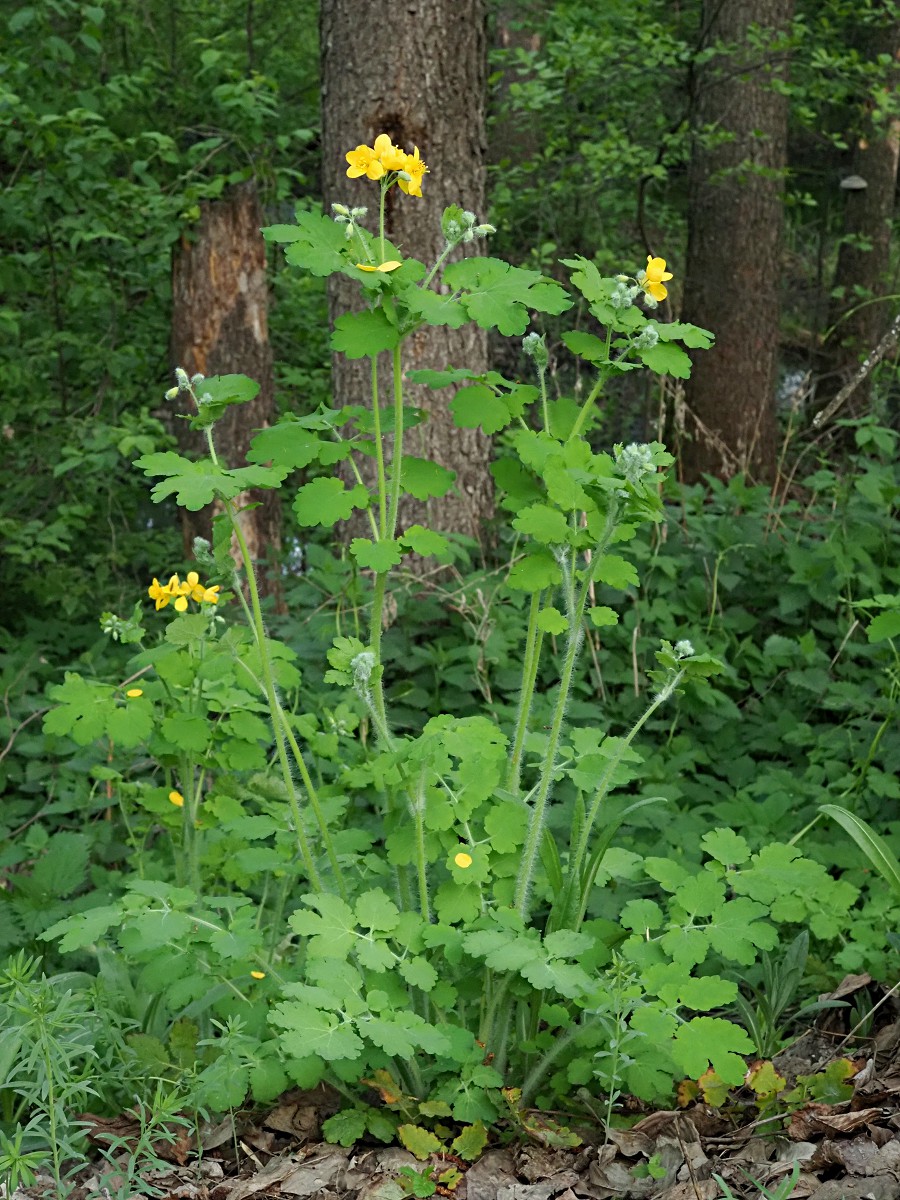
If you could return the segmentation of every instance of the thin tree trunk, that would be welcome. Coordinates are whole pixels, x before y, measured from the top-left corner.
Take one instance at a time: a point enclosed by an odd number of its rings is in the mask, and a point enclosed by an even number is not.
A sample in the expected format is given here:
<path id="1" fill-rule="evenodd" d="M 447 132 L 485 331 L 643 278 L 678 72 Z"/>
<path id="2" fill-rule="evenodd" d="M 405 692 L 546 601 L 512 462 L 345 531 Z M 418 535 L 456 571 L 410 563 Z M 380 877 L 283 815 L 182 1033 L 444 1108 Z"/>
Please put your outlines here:
<path id="1" fill-rule="evenodd" d="M 260 391 L 252 402 L 227 408 L 215 431 L 217 454 L 231 466 L 243 466 L 253 433 L 272 422 L 275 405 L 271 346 L 268 339 L 268 304 L 265 245 L 260 232 L 263 221 L 255 183 L 238 186 L 225 199 L 201 205 L 201 219 L 190 240 L 183 236 L 173 257 L 173 306 L 171 361 L 191 375 L 245 374 L 260 383 Z M 244 529 L 252 559 L 262 564 L 277 562 L 281 541 L 281 514 L 277 491 L 255 489 L 238 498 L 239 505 L 255 504 L 243 514 Z M 186 554 L 195 536 L 210 538 L 215 506 L 194 513 L 181 509 Z M 204 436 L 189 429 L 187 422 L 178 421 L 175 429 L 181 447 L 197 453 L 206 453 Z M 278 592 L 276 574 L 262 570 L 260 583 L 266 593 Z"/>
<path id="2" fill-rule="evenodd" d="M 378 187 L 370 181 L 346 178 L 345 152 L 385 134 L 409 153 L 417 146 L 431 172 L 424 177 L 422 198 L 407 196 L 394 187 L 387 195 L 386 235 L 408 255 L 431 264 L 443 248 L 439 217 L 446 206 L 457 203 L 484 219 L 484 164 L 485 42 L 483 0 L 407 0 L 402 5 L 374 0 L 323 0 L 321 7 L 321 41 L 323 92 L 323 195 L 327 212 L 333 202 L 369 207 L 368 228 L 377 228 Z M 429 418 L 409 433 L 403 451 L 432 460 L 457 473 L 455 492 L 438 500 L 405 502 L 400 515 L 403 526 L 418 521 L 440 531 L 457 531 L 480 541 L 492 508 L 492 483 L 489 471 L 489 441 L 477 430 L 457 430 L 449 413 L 450 390 L 435 391 L 405 383 L 404 402 L 425 411 Z M 404 369 L 466 367 L 479 372 L 488 369 L 486 332 L 469 324 L 459 330 L 425 325 L 404 343 Z M 333 371 L 334 401 L 339 405 L 369 403 L 369 365 L 335 356 Z M 329 283 L 329 305 L 332 318 L 359 304 L 358 288 L 340 276 Z M 389 360 L 383 355 L 379 367 L 382 405 L 390 395 Z M 472 242 L 464 252 L 477 254 L 480 244 Z"/>
<path id="3" fill-rule="evenodd" d="M 721 50 L 698 72 L 693 107 L 693 146 L 689 180 L 689 229 L 683 319 L 715 332 L 716 348 L 697 355 L 685 393 L 685 441 L 680 449 L 683 476 L 691 482 L 708 473 L 726 479 L 741 471 L 758 478 L 770 477 L 775 469 L 777 445 L 776 396 L 779 335 L 779 287 L 783 181 L 787 147 L 787 101 L 772 85 L 786 73 L 786 50 L 778 44 L 792 17 L 794 0 L 703 0 L 704 46 L 721 43 Z"/>
<path id="4" fill-rule="evenodd" d="M 844 236 L 839 249 L 829 321 L 830 334 L 823 348 L 821 367 L 825 377 L 816 394 L 817 406 L 831 400 L 858 368 L 862 360 L 876 347 L 890 325 L 896 307 L 880 299 L 893 289 L 889 280 L 891 238 L 900 151 L 900 121 L 896 118 L 872 119 L 873 98 L 867 96 L 863 102 L 863 121 L 854 142 L 850 164 L 842 186 L 844 201 Z M 886 6 L 884 20 L 869 29 L 860 46 L 867 61 L 887 54 L 894 62 L 894 88 L 898 83 L 897 55 L 900 50 L 900 22 L 892 18 Z M 849 411 L 863 412 L 868 408 L 872 381 L 869 376 L 855 388 Z"/>

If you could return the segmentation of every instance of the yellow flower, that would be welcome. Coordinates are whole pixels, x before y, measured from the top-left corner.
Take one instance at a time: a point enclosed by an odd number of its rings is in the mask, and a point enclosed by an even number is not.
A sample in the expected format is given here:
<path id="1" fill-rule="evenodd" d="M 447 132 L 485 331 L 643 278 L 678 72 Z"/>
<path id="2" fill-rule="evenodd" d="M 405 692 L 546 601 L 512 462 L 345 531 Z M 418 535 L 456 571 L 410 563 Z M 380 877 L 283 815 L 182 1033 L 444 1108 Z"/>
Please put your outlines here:
<path id="1" fill-rule="evenodd" d="M 673 276 L 671 272 L 666 271 L 666 261 L 662 258 L 648 255 L 646 270 L 639 275 L 638 282 L 645 292 L 658 301 L 664 300 L 669 293 L 664 285 L 664 281 L 670 280 Z"/>
<path id="2" fill-rule="evenodd" d="M 160 585 L 158 579 L 154 577 L 152 584 L 148 589 L 148 593 L 151 599 L 155 600 L 155 606 L 157 611 L 165 607 L 169 602 L 172 596 L 167 585 Z"/>
<path id="3" fill-rule="evenodd" d="M 473 859 L 471 855 L 462 851 L 456 854 L 453 860 L 456 866 L 462 869 L 467 869 L 472 865 Z"/>
<path id="4" fill-rule="evenodd" d="M 355 264 L 358 269 L 367 272 L 391 272 L 402 266 L 401 261 L 390 260 L 376 266 L 359 263 Z"/>
<path id="5" fill-rule="evenodd" d="M 179 808 L 182 808 L 184 804 L 184 798 L 182 794 L 175 790 L 171 790 L 168 796 L 169 801 L 175 806 Z"/>
<path id="6" fill-rule="evenodd" d="M 200 599 L 203 602 L 215 604 L 218 602 L 219 597 L 220 585 L 215 585 L 211 587 L 206 587 L 203 589 L 203 593 Z"/>
<path id="7" fill-rule="evenodd" d="M 137 698 L 143 695 L 143 690 L 140 688 L 131 688 L 126 691 L 126 696 L 129 698 Z"/>
<path id="8" fill-rule="evenodd" d="M 254 970 L 250 972 L 251 978 L 257 980 L 261 980 L 266 977 L 266 973 L 258 970 Z"/>
<path id="9" fill-rule="evenodd" d="M 403 150 L 393 144 L 388 134 L 380 134 L 374 141 L 374 151 L 386 171 L 404 170 L 407 155 Z"/>
<path id="10" fill-rule="evenodd" d="M 413 155 L 407 154 L 402 168 L 410 177 L 409 181 L 401 177 L 398 182 L 401 189 L 405 194 L 422 197 L 421 185 L 424 174 L 429 173 L 429 169 L 420 157 L 418 147 L 415 146 Z"/>
<path id="11" fill-rule="evenodd" d="M 372 180 L 379 180 L 385 173 L 385 169 L 375 150 L 365 145 L 358 145 L 356 149 L 347 153 L 345 157 L 349 165 L 346 175 L 352 179 L 364 176 Z"/>

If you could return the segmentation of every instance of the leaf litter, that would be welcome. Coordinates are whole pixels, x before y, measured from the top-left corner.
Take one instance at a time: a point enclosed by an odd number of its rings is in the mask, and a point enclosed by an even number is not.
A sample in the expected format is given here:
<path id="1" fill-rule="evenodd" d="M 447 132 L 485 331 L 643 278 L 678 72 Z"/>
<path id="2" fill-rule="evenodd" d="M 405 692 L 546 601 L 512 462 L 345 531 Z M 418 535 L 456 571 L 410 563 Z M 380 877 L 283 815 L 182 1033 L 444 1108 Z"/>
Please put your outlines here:
<path id="1" fill-rule="evenodd" d="M 713 1107 L 702 1093 L 681 1109 L 646 1111 L 646 1106 L 624 1096 L 622 1108 L 638 1119 L 627 1128 L 584 1127 L 569 1119 L 583 1140 L 577 1148 L 539 1144 L 543 1114 L 535 1114 L 534 1141 L 490 1146 L 472 1165 L 438 1152 L 425 1163 L 401 1147 L 361 1142 L 347 1148 L 322 1142 L 321 1123 L 341 1107 L 341 1096 L 328 1086 L 287 1092 L 269 1111 L 236 1112 L 201 1128 L 200 1149 L 183 1123 L 174 1122 L 152 1149 L 156 1165 L 128 1175 L 126 1147 L 137 1142 L 140 1126 L 133 1113 L 111 1118 L 82 1114 L 86 1134 L 92 1147 L 125 1147 L 119 1159 L 87 1166 L 72 1176 L 71 1200 L 130 1200 L 131 1196 L 154 1195 L 163 1200 L 249 1200 L 253 1197 L 301 1197 L 310 1200 L 401 1200 L 410 1195 L 431 1195 L 458 1200 L 717 1200 L 730 1194 L 738 1200 L 900 1200 L 900 1008 L 890 990 L 881 1011 L 889 1020 L 870 1036 L 852 1038 L 834 1029 L 840 1019 L 832 1012 L 766 1065 L 772 1076 L 783 1082 L 782 1099 L 803 1079 L 845 1079 L 843 1097 L 830 1102 L 812 1098 L 760 1115 L 759 1097 L 749 1086 L 730 1092 L 726 1102 Z M 871 982 L 868 976 L 849 976 L 824 1000 L 847 997 Z M 18 1189 L 8 1200 L 28 1200 L 47 1195 L 52 1182 L 40 1179 L 33 1187 Z M 413 1189 L 421 1178 L 434 1181 L 434 1191 Z M 451 1188 L 437 1182 L 450 1165 Z M 748 1080 L 761 1064 L 748 1065 Z"/>

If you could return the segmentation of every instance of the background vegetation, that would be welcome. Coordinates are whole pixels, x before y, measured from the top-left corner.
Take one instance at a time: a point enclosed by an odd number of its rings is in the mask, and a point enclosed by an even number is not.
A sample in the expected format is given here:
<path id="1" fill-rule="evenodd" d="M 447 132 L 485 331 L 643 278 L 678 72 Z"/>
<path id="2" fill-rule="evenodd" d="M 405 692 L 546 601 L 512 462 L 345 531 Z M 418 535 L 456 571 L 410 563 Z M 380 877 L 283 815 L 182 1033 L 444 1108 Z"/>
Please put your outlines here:
<path id="1" fill-rule="evenodd" d="M 214 833 L 192 859 L 182 821 L 168 800 L 183 733 L 147 746 L 127 723 L 82 727 L 64 719 L 43 723 L 47 709 L 79 708 L 67 670 L 113 694 L 148 662 L 130 661 L 151 577 L 193 565 L 186 561 L 175 507 L 151 504 L 135 458 L 175 445 L 176 428 L 161 396 L 171 380 L 171 260 L 205 205 L 253 179 L 261 194 L 267 224 L 321 205 L 318 6 L 308 1 L 0 4 L 0 1012 L 19 1032 L 29 1060 L 0 1055 L 0 1132 L 65 1156 L 80 1137 L 63 1116 L 87 1107 L 115 1114 L 138 1094 L 157 1117 L 181 1111 L 186 1097 L 200 1111 L 273 1096 L 291 1082 L 264 1036 L 272 979 L 248 984 L 244 994 L 230 983 L 246 955 L 276 952 L 211 899 L 188 971 L 160 952 L 192 926 L 163 887 L 245 897 L 272 927 L 298 904 L 290 889 L 293 854 L 273 818 L 267 734 L 252 703 L 243 703 L 245 678 L 222 671 L 223 711 L 232 717 L 217 729 L 210 767 L 221 781 Z M 648 855 L 699 871 L 709 830 L 736 830 L 750 855 L 773 841 L 800 845 L 761 867 L 756 898 L 771 907 L 780 934 L 773 960 L 809 936 L 800 1001 L 829 989 L 843 972 L 867 971 L 891 985 L 895 975 L 899 899 L 857 848 L 824 828 L 820 806 L 849 809 L 900 847 L 897 362 L 889 355 L 871 381 L 817 428 L 811 420 L 896 314 L 897 247 L 879 253 L 876 273 L 847 267 L 847 249 L 876 252 L 866 232 L 849 226 L 842 180 L 858 172 L 861 144 L 896 144 L 898 120 L 895 5 L 797 0 L 781 42 L 755 47 L 788 67 L 772 86 L 787 100 L 777 377 L 766 401 L 778 405 L 779 441 L 769 469 L 679 483 L 679 468 L 664 494 L 665 521 L 634 545 L 643 586 L 627 590 L 620 625 L 590 631 L 568 716 L 598 719 L 614 735 L 637 720 L 651 694 L 647 676 L 660 637 L 689 637 L 725 664 L 722 675 L 657 712 L 642 730 L 615 803 L 663 797 L 668 817 L 636 810 L 604 860 L 591 920 L 612 922 L 627 904 L 652 896 L 642 864 Z M 693 126 L 697 81 L 708 63 L 735 50 L 708 42 L 709 7 L 694 0 L 493 4 L 489 13 L 487 214 L 499 231 L 491 252 L 560 277 L 559 259 L 583 255 L 604 273 L 632 272 L 657 253 L 675 272 L 668 303 L 677 315 L 692 222 L 691 156 L 721 131 Z M 505 589 L 503 521 L 489 549 L 461 542 L 451 572 L 410 582 L 384 640 L 386 686 L 400 731 L 420 729 L 424 717 L 514 714 L 524 598 Z M 346 554 L 285 516 L 282 611 L 268 612 L 271 628 L 304 665 L 302 676 L 284 656 L 281 683 L 289 708 L 317 714 L 309 730 L 325 788 L 357 751 L 354 736 L 365 714 L 334 684 L 306 665 L 323 663 L 334 633 L 358 634 L 363 585 Z M 279 411 L 306 415 L 330 400 L 330 352 L 324 282 L 286 269 L 280 248 L 270 248 L 271 333 Z M 609 391 L 594 447 L 660 436 L 677 449 L 682 430 L 680 381 L 625 379 Z M 585 303 L 560 318 L 536 315 L 551 352 L 548 380 L 561 412 L 586 383 L 561 348 L 564 330 L 593 328 Z M 621 1068 L 599 1077 L 609 1095 L 621 1089 L 661 1095 L 660 1076 Z M 528 370 L 516 342 L 490 347 L 504 374 Z M 742 291 L 742 262 L 722 260 L 715 285 Z M 82 936 L 43 938 L 64 917 L 88 915 Z M 536 731 L 556 676 L 552 654 L 541 669 Z M 859 332 L 854 313 L 875 310 L 886 319 Z M 238 804 L 248 787 L 262 806 L 250 818 Z M 358 813 L 358 827 L 377 841 L 371 814 Z M 890 228 L 893 188 L 876 219 Z M 762 1055 L 781 1042 L 752 1033 Z M 452 98 L 459 121 L 468 115 L 464 96 Z"/>

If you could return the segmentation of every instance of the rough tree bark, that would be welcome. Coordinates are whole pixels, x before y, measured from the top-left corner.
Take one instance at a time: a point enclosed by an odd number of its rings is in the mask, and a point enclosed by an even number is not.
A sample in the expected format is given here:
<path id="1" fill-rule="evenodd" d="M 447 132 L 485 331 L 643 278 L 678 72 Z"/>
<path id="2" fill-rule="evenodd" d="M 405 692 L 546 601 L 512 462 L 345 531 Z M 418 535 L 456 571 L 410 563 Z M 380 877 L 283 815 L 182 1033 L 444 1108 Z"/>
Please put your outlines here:
<path id="1" fill-rule="evenodd" d="M 849 163 L 842 190 L 844 201 L 844 239 L 840 245 L 828 324 L 832 332 L 823 346 L 821 369 L 824 377 L 816 394 L 817 406 L 829 401 L 844 386 L 866 356 L 876 347 L 890 325 L 895 308 L 877 299 L 893 291 L 890 276 L 890 249 L 900 151 L 900 119 L 888 117 L 874 118 L 872 96 L 861 98 L 862 116 Z M 860 51 L 867 62 L 887 54 L 894 62 L 892 85 L 900 84 L 900 21 L 896 20 L 894 4 L 885 4 L 883 19 L 861 31 Z M 869 376 L 854 391 L 849 411 L 861 412 L 867 408 L 872 384 Z"/>
<path id="2" fill-rule="evenodd" d="M 264 222 L 254 183 L 237 186 L 225 199 L 201 205 L 201 219 L 190 240 L 183 236 L 173 255 L 173 315 L 170 353 L 172 364 L 206 376 L 240 373 L 256 380 L 261 389 L 252 402 L 227 408 L 215 431 L 217 452 L 230 466 L 242 466 L 254 432 L 271 423 L 275 406 L 271 347 L 268 338 L 268 306 L 265 245 L 259 230 Z M 281 541 L 281 516 L 277 491 L 255 489 L 238 498 L 239 505 L 255 504 L 243 514 L 244 529 L 252 559 L 262 564 L 276 561 Z M 196 535 L 210 539 L 215 506 L 196 512 L 181 510 L 186 553 Z M 203 435 L 189 429 L 187 422 L 177 421 L 176 434 L 181 448 L 204 455 L 207 447 Z M 260 583 L 267 595 L 277 591 L 277 576 L 262 569 Z"/>
<path id="3" fill-rule="evenodd" d="M 432 173 L 425 176 L 421 198 L 406 196 L 395 187 L 387 194 L 386 235 L 408 255 L 432 263 L 443 247 L 439 216 L 448 204 L 459 204 L 484 220 L 484 166 L 485 40 L 483 0 L 415 0 L 386 4 L 379 0 L 322 0 L 320 24 L 323 89 L 323 196 L 327 212 L 333 202 L 369 207 L 368 228 L 377 227 L 378 187 L 370 181 L 346 178 L 345 152 L 384 133 L 409 153 L 416 145 Z M 478 430 L 457 430 L 447 408 L 453 392 L 405 384 L 405 402 L 428 412 L 428 420 L 410 432 L 403 449 L 456 471 L 456 492 L 423 505 L 410 501 L 400 511 L 402 525 L 421 520 L 435 530 L 460 532 L 481 541 L 484 521 L 492 514 L 492 483 L 489 471 L 489 443 Z M 404 369 L 462 367 L 482 372 L 488 368 L 486 332 L 469 325 L 459 330 L 425 326 L 404 343 Z M 333 375 L 335 401 L 339 405 L 369 403 L 368 365 L 334 356 Z M 348 280 L 333 276 L 328 289 L 331 318 L 359 304 L 358 289 Z M 389 395 L 389 359 L 384 355 L 378 374 L 384 373 L 381 395 Z M 477 254 L 484 243 L 470 243 L 463 252 Z"/>
<path id="4" fill-rule="evenodd" d="M 779 37 L 792 18 L 794 0 L 703 0 L 703 48 L 719 43 L 722 48 L 697 72 L 692 113 L 693 143 L 689 179 L 689 227 L 683 319 L 715 332 L 716 348 L 696 354 L 692 376 L 685 389 L 685 440 L 680 448 L 683 476 L 691 482 L 708 473 L 726 479 L 741 471 L 762 479 L 774 473 L 777 450 L 776 392 L 779 333 L 779 260 L 783 216 L 782 195 L 787 146 L 787 101 L 771 84 L 786 71 L 786 51 L 779 48 Z"/>

